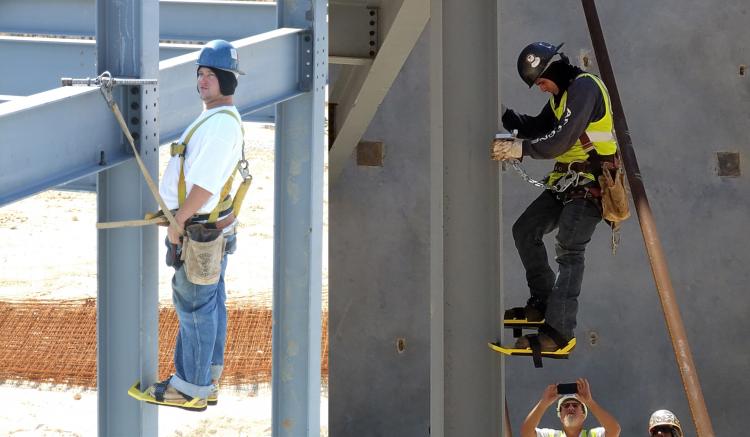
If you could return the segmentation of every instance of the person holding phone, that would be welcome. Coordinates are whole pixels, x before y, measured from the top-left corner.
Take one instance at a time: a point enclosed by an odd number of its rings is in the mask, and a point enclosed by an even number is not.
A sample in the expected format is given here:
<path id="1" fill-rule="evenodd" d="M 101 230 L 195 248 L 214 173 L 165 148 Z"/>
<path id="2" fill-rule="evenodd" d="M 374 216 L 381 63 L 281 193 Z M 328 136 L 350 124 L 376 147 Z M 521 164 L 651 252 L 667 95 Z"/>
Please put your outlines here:
<path id="1" fill-rule="evenodd" d="M 620 437 L 621 428 L 617 420 L 593 399 L 588 381 L 583 378 L 578 378 L 575 384 L 552 384 L 546 387 L 539 402 L 532 408 L 521 427 L 521 437 Z M 562 430 L 538 427 L 544 412 L 557 401 L 557 414 L 562 425 Z M 600 426 L 588 430 L 584 429 L 584 423 L 590 411 Z"/>

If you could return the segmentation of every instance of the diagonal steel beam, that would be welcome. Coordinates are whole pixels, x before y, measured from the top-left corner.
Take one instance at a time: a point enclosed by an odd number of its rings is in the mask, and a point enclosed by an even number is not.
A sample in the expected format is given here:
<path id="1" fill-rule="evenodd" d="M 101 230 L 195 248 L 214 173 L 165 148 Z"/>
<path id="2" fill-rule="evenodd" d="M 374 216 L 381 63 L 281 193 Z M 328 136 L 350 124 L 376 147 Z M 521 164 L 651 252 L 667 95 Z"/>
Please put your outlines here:
<path id="1" fill-rule="evenodd" d="M 347 160 L 370 123 L 378 108 L 394 81 L 429 19 L 430 11 L 430 0 L 404 0 L 379 51 L 370 68 L 366 78 L 350 105 L 339 106 L 350 108 L 347 114 L 343 114 L 343 122 L 329 154 L 329 180 L 334 181 L 341 172 Z"/>
<path id="2" fill-rule="evenodd" d="M 4 95 L 0 94 L 0 103 L 2 103 L 13 100 L 23 97 L 24 96 L 8 95 Z"/>
<path id="3" fill-rule="evenodd" d="M 258 110 L 297 96 L 305 91 L 300 82 L 301 71 L 304 66 L 301 59 L 302 53 L 301 40 L 309 34 L 305 29 L 284 28 L 232 42 L 237 47 L 241 66 L 247 75 L 241 77 L 233 100 L 243 117 Z M 187 54 L 160 62 L 160 97 L 162 104 L 160 115 L 160 142 L 164 143 L 178 136 L 186 125 L 200 113 L 200 108 L 193 104 L 195 95 L 191 94 L 195 87 L 194 77 L 198 52 L 192 52 Z"/>
<path id="4" fill-rule="evenodd" d="M 112 115 L 107 108 L 97 89 L 59 88 L 0 104 L 0 206 L 58 185 L 99 172 L 130 158 Z M 243 69 L 248 73 L 240 80 L 235 96 L 236 105 L 244 115 L 276 103 L 288 100 L 304 92 L 299 80 L 303 70 L 300 40 L 308 34 L 304 30 L 286 28 L 235 41 Z M 195 104 L 195 62 L 198 56 L 196 52 L 159 62 L 159 118 L 153 121 L 149 130 L 138 134 L 146 136 L 157 135 L 160 143 L 164 143 L 176 137 L 200 112 L 200 105 Z"/>
<path id="5" fill-rule="evenodd" d="M 276 4 L 272 2 L 232 1 L 161 0 L 159 4 L 159 38 L 163 40 L 196 41 L 206 41 L 218 38 L 229 40 L 234 40 L 276 29 Z M 80 37 L 95 37 L 95 0 L 1 0 L 0 5 L 0 32 L 24 34 L 61 35 Z M 39 11 L 45 11 L 42 15 Z"/>

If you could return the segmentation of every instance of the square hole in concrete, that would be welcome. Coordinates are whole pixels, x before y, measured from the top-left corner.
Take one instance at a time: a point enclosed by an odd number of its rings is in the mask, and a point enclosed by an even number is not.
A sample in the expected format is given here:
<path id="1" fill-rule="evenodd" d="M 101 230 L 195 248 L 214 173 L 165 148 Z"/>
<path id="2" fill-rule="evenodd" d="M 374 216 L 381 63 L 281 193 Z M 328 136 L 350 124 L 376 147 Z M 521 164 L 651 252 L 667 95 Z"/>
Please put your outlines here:
<path id="1" fill-rule="evenodd" d="M 717 152 L 717 172 L 719 176 L 728 177 L 737 177 L 741 176 L 740 159 L 740 154 L 737 152 Z"/>
<path id="2" fill-rule="evenodd" d="M 357 165 L 364 166 L 382 167 L 384 159 L 384 146 L 383 142 L 360 141 L 357 146 Z"/>

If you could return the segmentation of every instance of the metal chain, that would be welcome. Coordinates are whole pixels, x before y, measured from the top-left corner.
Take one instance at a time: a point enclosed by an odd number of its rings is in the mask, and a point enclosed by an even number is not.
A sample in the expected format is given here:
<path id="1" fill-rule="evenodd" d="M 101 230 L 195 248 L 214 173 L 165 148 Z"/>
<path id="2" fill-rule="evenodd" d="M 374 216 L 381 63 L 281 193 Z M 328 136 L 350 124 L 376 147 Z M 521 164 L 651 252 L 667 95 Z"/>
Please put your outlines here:
<path id="1" fill-rule="evenodd" d="M 580 181 L 580 173 L 577 172 L 570 169 L 570 164 L 567 172 L 563 176 L 559 178 L 555 184 L 549 185 L 531 178 L 522 167 L 519 160 L 515 159 L 510 159 L 509 162 L 514 169 L 521 177 L 525 181 L 537 187 L 549 190 L 555 192 L 562 192 L 573 186 L 578 186 Z"/>
<path id="2" fill-rule="evenodd" d="M 521 177 L 525 181 L 537 187 L 547 189 L 547 185 L 530 177 L 521 166 L 519 160 L 515 159 L 512 159 L 508 161 L 514 169 Z"/>

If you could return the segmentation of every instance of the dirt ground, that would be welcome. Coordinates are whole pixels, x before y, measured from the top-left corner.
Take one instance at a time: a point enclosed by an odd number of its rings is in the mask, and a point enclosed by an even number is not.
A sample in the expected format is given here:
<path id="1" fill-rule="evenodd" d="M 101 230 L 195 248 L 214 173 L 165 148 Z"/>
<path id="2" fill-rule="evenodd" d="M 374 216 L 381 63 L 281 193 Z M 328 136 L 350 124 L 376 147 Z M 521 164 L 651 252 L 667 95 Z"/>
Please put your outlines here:
<path id="1" fill-rule="evenodd" d="M 96 194 L 62 191 L 49 191 L 0 208 L 0 301 L 96 298 L 97 292 Z M 253 184 L 243 206 L 238 233 L 238 250 L 230 259 L 226 275 L 228 300 L 249 301 L 258 306 L 271 307 L 273 279 L 273 125 L 246 123 L 246 153 L 250 160 Z M 72 387 L 51 387 L 30 382 L 0 385 L 0 395 L 13 401 L 0 414 L 0 435 L 17 436 L 96 436 L 96 392 Z M 202 413 L 185 412 L 177 409 L 163 408 L 159 409 L 159 436 L 271 436 L 271 398 L 269 390 L 256 389 L 230 388 L 222 389 L 220 405 Z M 170 269 L 159 265 L 159 295 L 162 305 L 171 304 Z M 323 306 L 327 307 L 327 234 L 323 235 Z M 325 391 L 321 397 L 321 435 L 327 435 L 327 395 Z M 168 157 L 168 150 L 162 146 L 160 161 L 163 167 Z M 165 247 L 160 243 L 159 259 L 163 260 Z M 160 240 L 165 237 L 163 227 L 160 231 Z"/>

